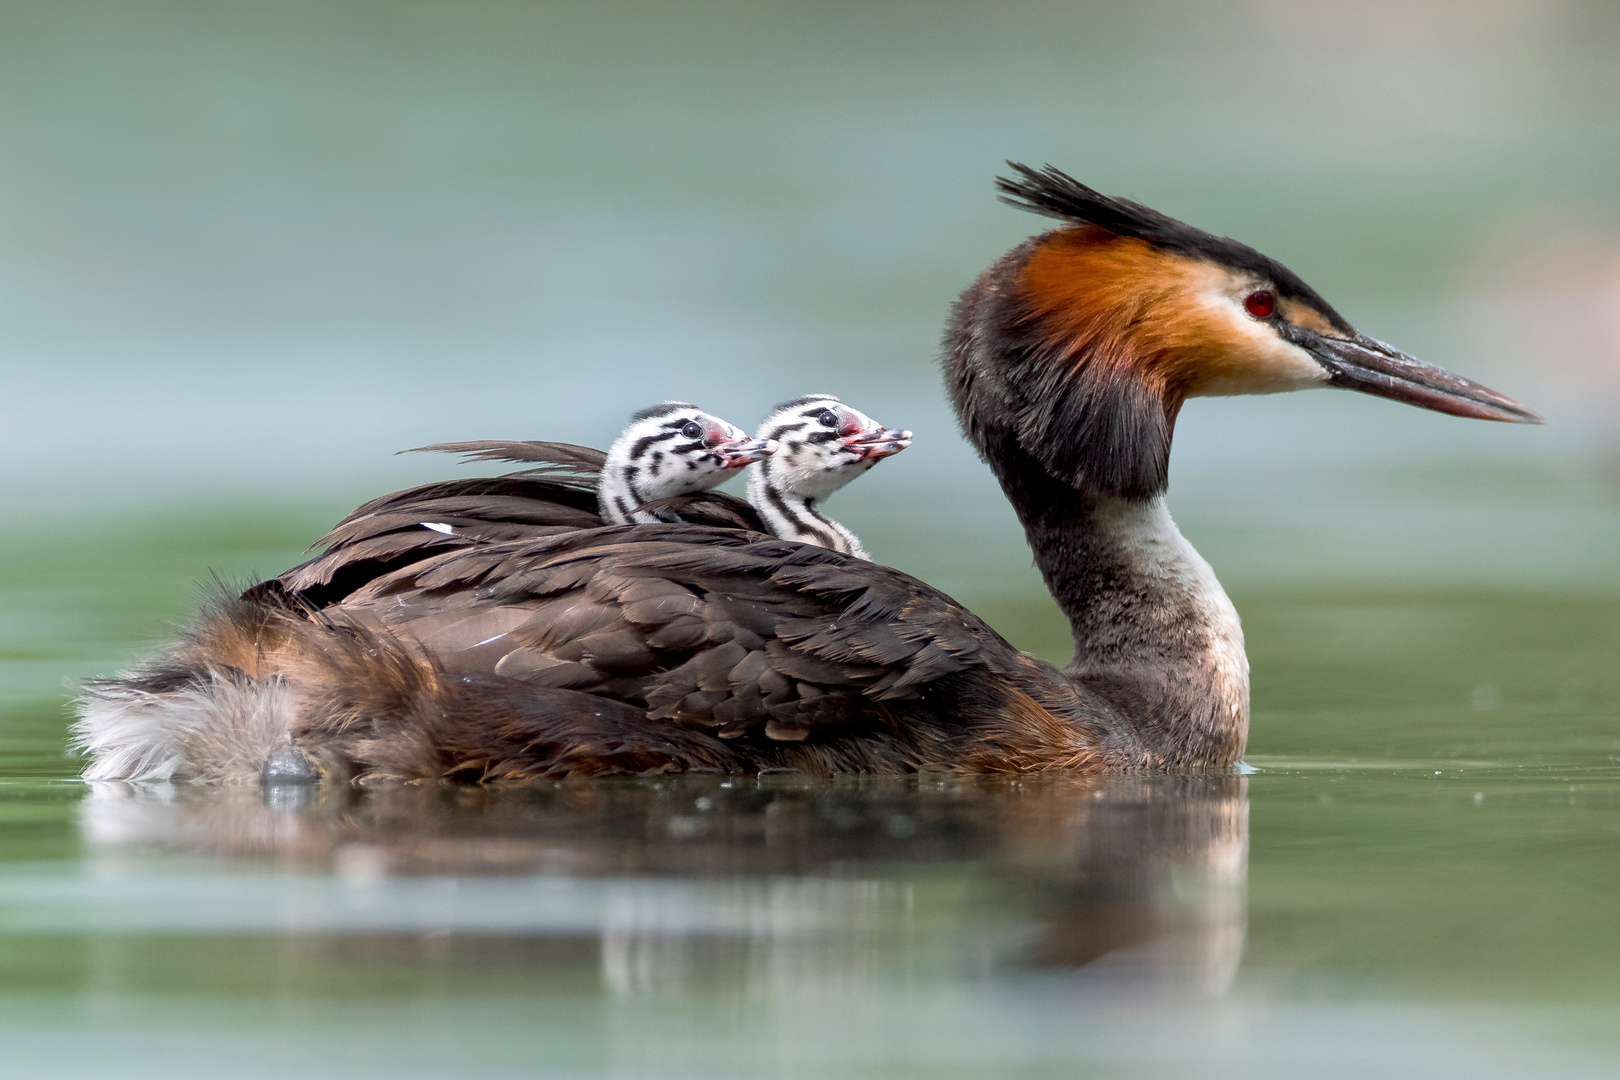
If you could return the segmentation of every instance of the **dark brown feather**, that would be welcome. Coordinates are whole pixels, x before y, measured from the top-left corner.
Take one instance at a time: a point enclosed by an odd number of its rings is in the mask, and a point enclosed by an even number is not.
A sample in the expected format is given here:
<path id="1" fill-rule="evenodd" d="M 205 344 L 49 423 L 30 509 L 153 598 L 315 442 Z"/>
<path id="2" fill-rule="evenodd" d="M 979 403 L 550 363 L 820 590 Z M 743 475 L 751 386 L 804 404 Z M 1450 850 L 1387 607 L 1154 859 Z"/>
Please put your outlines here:
<path id="1" fill-rule="evenodd" d="M 605 465 L 607 457 L 605 451 L 570 443 L 533 441 L 480 440 L 437 444 L 405 450 L 399 453 L 437 452 L 463 455 L 464 463 L 492 461 L 541 464 L 544 468 L 525 471 L 522 475 L 543 473 L 551 471 L 579 474 L 590 477 L 593 485 L 595 477 Z"/>
<path id="2" fill-rule="evenodd" d="M 467 442 L 424 447 L 419 450 L 467 453 L 471 460 L 542 461 L 574 475 L 535 475 L 546 470 L 533 470 L 496 477 L 443 481 L 391 493 L 361 505 L 314 544 L 322 554 L 246 591 L 244 598 L 297 610 L 317 610 L 334 604 L 374 579 L 434 555 L 469 546 L 548 537 L 562 532 L 603 527 L 594 487 L 604 455 L 599 451 L 563 443 L 529 442 Z M 691 524 L 766 532 L 764 524 L 748 502 L 727 494 L 710 491 L 654 501 L 648 509 L 669 511 Z M 451 533 L 428 527 L 429 523 L 451 529 Z"/>
<path id="3" fill-rule="evenodd" d="M 931 699 L 927 689 L 953 677 L 993 682 L 1020 674 L 1028 660 L 961 606 L 906 575 L 822 549 L 686 524 L 605 528 L 441 552 L 371 581 L 332 610 L 340 617 L 376 627 L 424 660 L 453 673 L 484 673 L 528 685 L 603 695 L 644 709 L 647 722 L 711 728 L 737 754 L 775 753 L 768 748 L 898 738 L 903 746 L 919 734 L 894 725 L 894 707 L 948 742 L 995 723 L 1001 690 Z M 519 612 L 523 621 L 497 641 L 465 648 L 477 615 Z M 1070 713 L 1077 701 L 1059 685 L 1046 699 Z M 1081 729 L 1070 726 L 1069 757 L 1087 753 Z M 948 764 L 913 745 L 916 763 Z"/>

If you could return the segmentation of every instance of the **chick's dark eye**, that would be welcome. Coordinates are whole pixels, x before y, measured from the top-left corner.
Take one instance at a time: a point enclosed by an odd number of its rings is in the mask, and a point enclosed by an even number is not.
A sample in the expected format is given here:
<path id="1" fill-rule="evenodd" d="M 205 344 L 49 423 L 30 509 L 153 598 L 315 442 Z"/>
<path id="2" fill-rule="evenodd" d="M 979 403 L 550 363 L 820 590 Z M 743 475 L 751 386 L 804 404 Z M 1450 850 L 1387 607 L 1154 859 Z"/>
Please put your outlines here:
<path id="1" fill-rule="evenodd" d="M 683 438 L 690 439 L 698 439 L 702 434 L 702 428 L 697 422 L 692 421 L 685 424 L 682 428 L 680 433 Z"/>
<path id="2" fill-rule="evenodd" d="M 832 428 L 838 426 L 838 420 L 835 414 L 830 410 L 822 410 L 817 417 L 818 423 L 825 427 Z"/>
<path id="3" fill-rule="evenodd" d="M 1276 298 L 1274 293 L 1268 290 L 1258 290 L 1248 295 L 1244 301 L 1245 310 L 1253 317 L 1257 319 L 1267 319 L 1276 311 Z"/>

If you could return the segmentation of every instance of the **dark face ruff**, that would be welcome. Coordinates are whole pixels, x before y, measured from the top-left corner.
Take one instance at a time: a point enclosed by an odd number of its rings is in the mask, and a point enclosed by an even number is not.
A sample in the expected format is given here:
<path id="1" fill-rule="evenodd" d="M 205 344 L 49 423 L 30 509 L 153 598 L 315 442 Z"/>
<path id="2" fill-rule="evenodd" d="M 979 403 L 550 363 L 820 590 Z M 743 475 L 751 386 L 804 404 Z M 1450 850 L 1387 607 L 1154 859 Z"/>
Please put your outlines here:
<path id="1" fill-rule="evenodd" d="M 1166 488 L 1173 427 L 1185 392 L 1138 361 L 1128 336 L 1109 333 L 1112 328 L 1100 320 L 1079 340 L 1055 332 L 1051 313 L 1025 291 L 1027 269 L 1051 234 L 1028 241 L 999 261 L 958 301 L 947 329 L 944 362 L 946 382 L 965 432 L 1004 483 L 1033 481 L 1026 460 L 1057 485 L 1085 493 L 1133 499 L 1153 498 Z"/>

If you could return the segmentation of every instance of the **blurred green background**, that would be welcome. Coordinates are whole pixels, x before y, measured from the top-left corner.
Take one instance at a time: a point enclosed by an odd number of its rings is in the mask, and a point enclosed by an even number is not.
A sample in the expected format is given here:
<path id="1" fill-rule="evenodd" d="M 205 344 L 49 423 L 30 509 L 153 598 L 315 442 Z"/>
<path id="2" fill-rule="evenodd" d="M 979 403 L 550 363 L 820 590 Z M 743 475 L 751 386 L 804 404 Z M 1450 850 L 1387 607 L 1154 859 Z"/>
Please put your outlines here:
<path id="1" fill-rule="evenodd" d="M 0 429 L 7 530 L 17 537 L 169 527 L 198 510 L 297 522 L 285 539 L 311 540 L 335 514 L 384 489 L 460 471 L 452 461 L 390 456 L 401 448 L 450 439 L 540 436 L 605 445 L 630 410 L 666 396 L 688 397 L 747 427 L 783 397 L 825 389 L 919 435 L 915 446 L 834 503 L 880 556 L 973 598 L 1038 588 L 1010 514 L 955 430 L 934 367 L 947 304 L 993 258 L 1044 223 L 997 204 L 990 186 L 1004 159 L 1054 163 L 1091 183 L 1256 245 L 1302 274 L 1364 331 L 1521 398 L 1549 417 L 1540 431 L 1460 421 L 1340 393 L 1192 403 L 1179 431 L 1172 509 L 1233 590 L 1368 580 L 1613 589 L 1620 528 L 1620 8 L 1611 2 L 978 4 L 377 2 L 91 2 L 0 5 L 0 349 L 9 419 Z"/>

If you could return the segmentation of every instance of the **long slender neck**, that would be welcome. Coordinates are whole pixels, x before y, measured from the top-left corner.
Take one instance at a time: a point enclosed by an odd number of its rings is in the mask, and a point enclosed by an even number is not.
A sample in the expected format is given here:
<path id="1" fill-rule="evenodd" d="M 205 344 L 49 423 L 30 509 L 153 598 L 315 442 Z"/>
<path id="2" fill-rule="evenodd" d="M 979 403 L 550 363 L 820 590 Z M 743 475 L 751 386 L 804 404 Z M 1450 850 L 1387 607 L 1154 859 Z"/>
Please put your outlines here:
<path id="1" fill-rule="evenodd" d="M 1177 530 L 1161 497 L 1136 500 L 1089 495 L 1053 478 L 1009 438 L 985 453 L 1019 516 L 1045 582 L 1071 624 L 1076 655 L 1064 674 L 1108 701 L 1131 725 L 1148 750 L 1169 765 L 1228 764 L 1240 759 L 1247 736 L 1249 707 L 1248 668 L 1239 617 L 1209 566 Z"/>
<path id="2" fill-rule="evenodd" d="M 782 538 L 829 548 L 863 559 L 871 558 L 851 530 L 821 513 L 814 500 L 783 490 L 771 483 L 767 470 L 756 465 L 750 472 L 748 483 L 748 498 L 774 536 Z"/>
<path id="3" fill-rule="evenodd" d="M 1108 320 L 1070 326 L 1066 337 L 1029 294 L 1029 265 L 1045 244 L 1074 237 L 1063 229 L 1027 242 L 1004 256 L 961 295 L 945 336 L 944 378 L 965 432 L 991 466 L 1021 520 L 1045 581 L 1071 623 L 1077 652 L 1065 675 L 1107 704 L 1151 760 L 1168 765 L 1221 765 L 1237 761 L 1247 740 L 1248 672 L 1238 617 L 1207 564 L 1178 533 L 1160 497 L 1167 478 L 1170 444 L 1179 400 L 1145 378 L 1123 352 L 1104 365 L 1106 350 L 1129 344 L 1129 325 L 1113 335 L 1092 333 Z"/>

